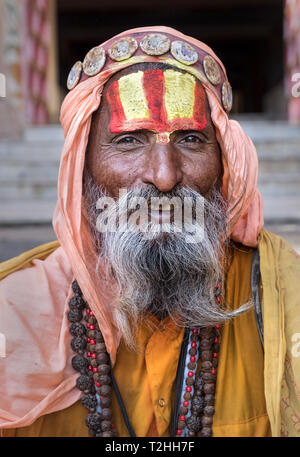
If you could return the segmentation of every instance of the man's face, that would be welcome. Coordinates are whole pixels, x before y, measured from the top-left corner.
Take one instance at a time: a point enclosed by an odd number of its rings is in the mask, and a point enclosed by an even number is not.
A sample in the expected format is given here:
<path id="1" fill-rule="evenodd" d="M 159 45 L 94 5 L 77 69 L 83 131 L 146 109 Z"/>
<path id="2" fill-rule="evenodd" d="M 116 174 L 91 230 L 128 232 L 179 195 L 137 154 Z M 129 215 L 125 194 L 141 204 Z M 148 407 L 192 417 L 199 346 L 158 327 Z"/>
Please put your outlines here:
<path id="1" fill-rule="evenodd" d="M 105 259 L 109 277 L 117 280 L 118 292 L 114 309 L 115 320 L 128 346 L 134 348 L 133 331 L 141 318 L 150 312 L 161 319 L 171 315 L 181 325 L 192 327 L 216 324 L 227 318 L 214 297 L 216 284 L 222 282 L 223 269 L 221 261 L 226 230 L 226 204 L 220 192 L 222 170 L 219 147 L 216 138 L 204 89 L 191 75 L 170 70 L 151 69 L 141 72 L 132 68 L 117 74 L 106 84 L 100 107 L 93 117 L 87 156 L 87 168 L 84 177 L 84 193 L 89 220 L 100 262 Z M 177 198 L 185 206 L 186 197 L 192 201 L 201 200 L 204 204 L 204 227 L 201 221 L 193 217 L 193 226 L 184 217 L 184 230 L 164 233 L 156 232 L 150 238 L 137 230 L 119 230 L 104 232 L 95 229 L 99 220 L 103 222 L 108 216 L 105 210 L 99 216 L 95 204 L 103 196 L 113 197 L 118 203 L 119 220 L 127 216 L 127 200 L 119 196 L 119 189 L 127 189 L 128 201 L 133 196 L 143 197 L 148 203 L 151 197 Z M 151 199 L 151 223 L 163 229 L 163 215 L 159 216 L 153 211 Z M 186 234 L 191 229 L 200 234 L 205 227 L 204 234 L 197 242 L 190 242 Z"/>
<path id="2" fill-rule="evenodd" d="M 132 67 L 115 74 L 105 86 L 100 107 L 93 117 L 88 146 L 87 166 L 95 182 L 104 189 L 107 195 L 117 199 L 121 188 L 140 188 L 152 185 L 162 192 L 171 192 L 176 186 L 193 189 L 209 200 L 211 192 L 220 181 L 222 170 L 220 151 L 210 114 L 210 110 L 204 91 L 198 81 L 193 100 L 188 107 L 189 99 L 188 88 L 181 84 L 186 74 L 171 70 L 171 79 L 169 83 L 169 112 L 181 105 L 185 111 L 192 113 L 192 118 L 187 120 L 184 113 L 175 120 L 165 118 L 161 120 L 162 104 L 167 101 L 165 95 L 163 99 L 155 88 L 156 78 L 147 82 L 150 89 L 147 101 L 154 106 L 154 114 L 152 123 L 147 119 L 141 119 L 141 116 L 126 123 L 120 121 L 127 104 L 136 105 L 139 110 L 141 101 L 138 94 L 138 85 L 133 93 L 122 94 L 121 90 L 116 92 L 116 87 L 126 86 L 129 74 L 129 83 L 138 78 L 137 71 Z M 119 104 L 115 103 L 116 99 L 115 95 L 119 96 Z"/>

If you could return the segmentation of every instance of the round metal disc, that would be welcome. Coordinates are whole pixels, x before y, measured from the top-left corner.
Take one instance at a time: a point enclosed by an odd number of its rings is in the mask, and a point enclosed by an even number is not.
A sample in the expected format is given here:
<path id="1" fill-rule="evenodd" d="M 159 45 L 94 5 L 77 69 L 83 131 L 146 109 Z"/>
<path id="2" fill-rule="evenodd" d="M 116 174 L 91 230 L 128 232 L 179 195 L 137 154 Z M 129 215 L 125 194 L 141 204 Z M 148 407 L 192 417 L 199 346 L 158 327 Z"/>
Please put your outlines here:
<path id="1" fill-rule="evenodd" d="M 116 41 L 112 44 L 108 50 L 108 55 L 109 53 L 110 58 L 116 61 L 121 61 L 130 58 L 136 51 L 138 47 L 138 43 L 137 42 L 134 38 L 130 37 L 126 37 Z"/>
<path id="2" fill-rule="evenodd" d="M 157 33 L 153 33 L 155 34 L 149 34 L 144 37 L 140 43 L 140 46 L 143 51 L 144 52 L 149 55 L 161 55 L 166 53 L 169 51 L 171 43 L 167 36 Z"/>
<path id="3" fill-rule="evenodd" d="M 227 81 L 225 81 L 222 86 L 222 102 L 225 109 L 228 113 L 231 110 L 233 101 L 232 89 L 230 83 Z"/>
<path id="4" fill-rule="evenodd" d="M 184 42 L 180 41 L 173 41 L 171 47 L 171 53 L 175 59 L 184 64 L 191 65 L 196 63 L 198 59 L 198 55 L 195 49 L 190 45 Z"/>
<path id="5" fill-rule="evenodd" d="M 105 63 L 106 58 L 105 51 L 101 46 L 98 46 L 93 48 L 87 53 L 83 62 L 83 70 L 85 74 L 89 76 L 93 76 L 100 72 L 100 71 L 103 67 Z"/>
<path id="6" fill-rule="evenodd" d="M 77 61 L 72 67 L 69 73 L 67 80 L 67 88 L 70 90 L 74 88 L 78 83 L 79 82 L 82 70 L 82 63 L 79 61 Z"/>
<path id="7" fill-rule="evenodd" d="M 208 79 L 212 84 L 217 85 L 221 82 L 221 74 L 218 66 L 215 60 L 212 56 L 208 55 L 206 55 L 203 61 L 203 65 L 205 73 L 205 74 Z"/>

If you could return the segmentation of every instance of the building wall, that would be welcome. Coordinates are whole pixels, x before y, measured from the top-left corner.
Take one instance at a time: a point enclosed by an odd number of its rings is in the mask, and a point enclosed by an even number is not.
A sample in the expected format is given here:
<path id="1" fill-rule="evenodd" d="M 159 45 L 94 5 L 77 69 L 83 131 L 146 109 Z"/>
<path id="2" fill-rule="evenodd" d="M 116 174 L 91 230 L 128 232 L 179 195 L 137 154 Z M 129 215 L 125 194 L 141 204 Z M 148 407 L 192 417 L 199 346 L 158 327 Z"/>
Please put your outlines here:
<path id="1" fill-rule="evenodd" d="M 58 86 L 57 61 L 56 0 L 1 0 L 0 5 L 0 72 L 5 76 L 6 84 L 6 97 L 0 97 L 0 138 L 21 138 L 25 128 L 31 125 L 43 125 L 52 122 L 58 122 L 58 115 L 60 102 Z"/>

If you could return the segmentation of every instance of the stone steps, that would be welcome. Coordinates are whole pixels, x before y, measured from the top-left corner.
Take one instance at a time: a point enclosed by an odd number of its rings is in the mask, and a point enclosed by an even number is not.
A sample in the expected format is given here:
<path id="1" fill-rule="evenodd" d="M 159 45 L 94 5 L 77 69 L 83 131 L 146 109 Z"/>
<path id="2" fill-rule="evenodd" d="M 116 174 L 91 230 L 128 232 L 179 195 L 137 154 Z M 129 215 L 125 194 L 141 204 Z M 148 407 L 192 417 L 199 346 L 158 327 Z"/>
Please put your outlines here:
<path id="1" fill-rule="evenodd" d="M 0 223 L 17 223 L 19 217 L 21 221 L 33 222 L 36 223 L 40 217 L 42 221 L 50 221 L 53 208 L 57 198 L 57 178 L 62 147 L 63 147 L 63 135 L 61 127 L 57 125 L 51 125 L 43 127 L 28 128 L 25 132 L 23 141 L 0 141 L 0 208 L 1 218 Z M 50 208 L 50 212 L 47 216 L 47 214 Z"/>
<path id="2" fill-rule="evenodd" d="M 277 195 L 285 196 L 296 195 L 294 194 L 300 195 L 300 173 L 295 173 L 291 172 L 289 173 L 285 172 L 279 173 L 273 173 L 259 173 L 258 182 L 258 187 L 262 194 L 266 196 L 273 196 L 275 191 Z"/>

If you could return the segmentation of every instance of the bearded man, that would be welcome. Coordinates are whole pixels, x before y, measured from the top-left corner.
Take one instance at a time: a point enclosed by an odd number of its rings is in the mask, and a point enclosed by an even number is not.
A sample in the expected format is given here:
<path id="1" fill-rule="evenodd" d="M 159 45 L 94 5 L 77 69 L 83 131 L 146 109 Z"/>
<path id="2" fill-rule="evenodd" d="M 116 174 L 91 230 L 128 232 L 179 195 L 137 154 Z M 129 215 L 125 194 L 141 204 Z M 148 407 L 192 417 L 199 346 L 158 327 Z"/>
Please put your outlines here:
<path id="1" fill-rule="evenodd" d="M 43 245 L 1 265 L 1 403 L 0 426 L 3 436 L 181 436 L 300 436 L 300 356 L 298 340 L 300 329 L 300 300 L 294 288 L 300 273 L 299 256 L 280 238 L 264 230 L 261 198 L 257 188 L 257 156 L 253 144 L 237 123 L 227 117 L 233 100 L 224 65 L 207 45 L 167 27 L 146 27 L 125 32 L 90 51 L 82 62 L 76 62 L 68 78 L 69 93 L 62 106 L 61 117 L 65 138 L 58 180 L 58 200 L 53 222 L 59 242 Z"/>

